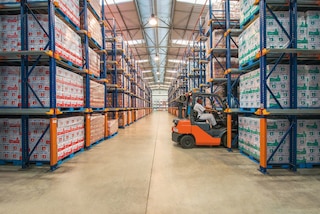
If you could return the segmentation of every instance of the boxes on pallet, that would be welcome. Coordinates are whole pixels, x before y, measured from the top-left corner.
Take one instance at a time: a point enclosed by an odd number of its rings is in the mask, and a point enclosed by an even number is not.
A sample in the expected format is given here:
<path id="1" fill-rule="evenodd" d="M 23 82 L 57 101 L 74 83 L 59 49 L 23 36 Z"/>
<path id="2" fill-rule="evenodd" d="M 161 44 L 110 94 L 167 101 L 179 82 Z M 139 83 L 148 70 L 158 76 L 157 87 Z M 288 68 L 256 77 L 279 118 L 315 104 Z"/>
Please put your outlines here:
<path id="1" fill-rule="evenodd" d="M 320 11 L 307 11 L 305 14 L 306 18 L 306 22 L 308 27 L 308 49 L 319 49 L 320 47 L 320 34 L 319 30 L 320 22 Z"/>
<path id="2" fill-rule="evenodd" d="M 244 148 L 245 150 L 244 152 L 258 159 L 260 158 L 260 122 L 259 118 L 239 117 L 239 148 Z M 276 148 L 284 135 L 284 134 L 289 127 L 289 124 L 287 120 L 272 120 L 268 119 L 267 126 L 267 156 L 270 157 L 274 153 Z M 274 155 L 270 163 L 288 163 L 289 151 L 289 147 L 287 142 L 287 138 L 286 138 Z"/>
<path id="3" fill-rule="evenodd" d="M 120 111 L 119 114 L 119 119 L 118 117 L 119 121 L 119 127 L 123 127 L 127 125 L 127 112 L 125 111 Z"/>
<path id="4" fill-rule="evenodd" d="M 105 116 L 101 114 L 93 114 L 90 118 L 90 128 L 91 132 L 90 133 L 90 144 L 94 143 L 104 138 L 105 136 L 105 132 L 104 134 L 105 128 Z"/>
<path id="5" fill-rule="evenodd" d="M 90 107 L 95 108 L 104 108 L 104 100 L 105 86 L 103 84 L 95 82 L 96 81 L 90 80 Z M 85 87 L 86 89 L 86 86 Z"/>
<path id="6" fill-rule="evenodd" d="M 290 92 L 289 87 L 290 83 L 289 74 L 289 65 L 277 65 L 274 69 L 274 65 L 267 65 L 267 73 L 269 73 L 273 70 L 272 74 L 270 76 L 267 81 L 267 83 L 271 90 L 273 95 L 268 91 L 267 96 L 267 101 L 266 108 L 278 108 L 280 107 L 276 101 L 277 98 L 282 107 L 289 107 L 290 103 Z M 256 70 L 251 72 L 244 75 L 240 76 L 240 108 L 260 108 L 260 69 Z"/>
<path id="7" fill-rule="evenodd" d="M 20 87 L 21 83 L 20 72 L 20 68 L 18 67 L 2 66 L 0 66 L 0 106 L 3 107 L 20 107 L 21 105 L 21 92 Z"/>
<path id="8" fill-rule="evenodd" d="M 99 22 L 89 9 L 87 9 L 87 16 L 88 32 L 90 36 L 98 45 L 102 46 L 102 35 L 101 26 Z M 84 23 L 83 16 L 81 16 L 81 29 L 84 29 Z"/>
<path id="9" fill-rule="evenodd" d="M 118 132 L 118 126 L 119 128 L 118 120 L 112 119 L 113 120 L 108 120 L 108 136 L 110 136 Z"/>
<path id="10" fill-rule="evenodd" d="M 92 0 L 89 2 L 92 7 L 99 17 L 101 17 L 102 11 L 102 6 L 99 0 Z"/>
<path id="11" fill-rule="evenodd" d="M 79 117 L 59 118 L 58 121 L 57 140 L 57 144 L 59 160 L 70 154 L 79 150 L 84 147 L 84 126 L 83 117 Z M 29 144 L 29 152 L 33 151 L 30 157 L 30 160 L 35 161 L 50 161 L 50 135 L 49 130 L 45 131 L 49 124 L 49 119 L 37 118 L 29 119 L 29 130 L 28 134 Z M 22 155 L 21 140 L 21 119 L 10 119 L 2 118 L 0 121 L 1 130 L 0 133 L 0 151 L 1 148 L 5 149 L 1 151 L 8 151 L 2 159 L 9 160 L 21 160 Z M 76 143 L 83 143 L 76 148 L 72 149 L 72 142 Z M 14 132 L 14 139 L 11 139 L 9 133 Z M 10 131 L 9 130 L 6 136 L 6 127 L 10 127 Z M 77 121 L 73 123 L 68 123 L 71 121 Z M 8 141 L 10 143 L 5 143 Z"/>
<path id="12" fill-rule="evenodd" d="M 298 30 L 297 48 L 300 49 L 308 49 L 308 27 L 306 17 L 304 12 L 298 12 L 297 20 Z"/>
<path id="13" fill-rule="evenodd" d="M 81 39 L 79 35 L 75 32 L 66 24 L 62 20 L 55 16 L 55 29 L 56 53 L 66 60 L 71 62 L 78 66 L 82 66 L 82 54 Z M 0 51 L 17 51 L 21 50 L 21 39 L 20 34 L 21 32 L 20 15 L 1 15 L 0 30 L 1 35 L 0 40 Z M 48 15 L 40 14 L 35 14 L 36 20 L 32 15 L 28 15 L 28 23 L 29 27 L 28 36 L 28 46 L 31 51 L 45 50 L 48 43 L 48 35 L 42 30 L 44 29 L 48 32 Z M 43 28 L 40 27 L 39 22 Z"/>
<path id="14" fill-rule="evenodd" d="M 79 14 L 80 12 L 80 8 L 79 1 L 77 0 L 56 0 L 55 3 L 59 9 L 61 11 L 67 16 L 69 20 L 73 22 L 76 26 L 80 27 L 80 18 Z M 42 2 L 40 1 L 46 2 L 46 0 L 28 0 L 28 2 Z M 16 0 L 4 0 L 4 2 L 19 2 Z"/>
<path id="15" fill-rule="evenodd" d="M 251 61 L 256 59 L 256 55 L 260 49 L 260 18 L 258 18 L 248 27 L 247 27 L 239 37 L 239 59 L 240 65 L 245 65 Z M 266 19 L 267 19 L 267 48 L 285 48 L 289 45 L 289 40 L 285 33 L 280 26 L 274 17 L 268 12 Z M 288 33 L 289 30 L 289 13 L 285 11 L 275 11 L 274 13 L 283 27 Z"/>
<path id="16" fill-rule="evenodd" d="M 212 41 L 212 48 L 226 48 L 226 37 L 224 35 L 225 31 L 221 29 L 215 29 L 217 30 L 213 30 L 212 35 L 212 40 L 209 39 L 206 42 L 206 47 L 209 48 L 210 46 L 210 42 Z M 232 37 L 232 39 L 230 43 L 232 49 L 233 48 L 237 48 L 238 41 L 238 37 Z"/>
<path id="17" fill-rule="evenodd" d="M 298 107 L 320 107 L 320 89 L 319 85 L 320 79 L 320 66 L 316 65 L 298 65 L 298 87 L 297 85 L 298 93 Z"/>
<path id="18" fill-rule="evenodd" d="M 59 67 L 56 67 L 56 101 L 57 107 L 83 107 L 84 103 L 83 84 L 83 78 L 79 75 Z M 49 96 L 50 98 L 50 92 L 49 67 L 43 66 L 37 66 L 32 72 L 29 77 L 29 83 L 35 94 L 29 89 L 29 107 L 40 107 L 41 105 L 36 97 L 38 97 L 42 103 L 43 106 L 48 107 L 50 104 Z"/>
<path id="19" fill-rule="evenodd" d="M 21 48 L 20 32 L 21 26 L 20 19 L 20 15 L 1 15 L 0 18 L 0 51 L 19 51 Z"/>
<path id="20" fill-rule="evenodd" d="M 255 0 L 241 0 L 239 1 L 240 5 L 240 25 L 244 25 L 251 17 L 259 11 L 259 6 L 255 5 L 254 6 Z"/>
<path id="21" fill-rule="evenodd" d="M 221 19 L 225 20 L 225 2 L 220 0 L 213 0 L 211 1 L 212 5 L 212 19 L 215 21 L 219 20 L 221 23 Z M 240 16 L 240 9 L 239 5 L 240 5 L 238 1 L 230 1 L 230 19 L 233 20 L 238 20 Z M 205 18 L 205 33 L 209 32 L 210 26 L 208 25 L 209 21 L 209 17 L 210 15 L 208 11 Z"/>
<path id="22" fill-rule="evenodd" d="M 93 49 L 89 48 L 89 63 L 90 71 L 94 76 L 99 77 L 100 77 L 100 66 L 101 64 L 100 59 L 100 55 L 96 53 Z"/>
<path id="23" fill-rule="evenodd" d="M 21 160 L 21 121 L 20 119 L 16 119 L 0 118 L 0 148 L 1 154 L 0 152 L 1 157 L 0 158 L 6 160 Z"/>

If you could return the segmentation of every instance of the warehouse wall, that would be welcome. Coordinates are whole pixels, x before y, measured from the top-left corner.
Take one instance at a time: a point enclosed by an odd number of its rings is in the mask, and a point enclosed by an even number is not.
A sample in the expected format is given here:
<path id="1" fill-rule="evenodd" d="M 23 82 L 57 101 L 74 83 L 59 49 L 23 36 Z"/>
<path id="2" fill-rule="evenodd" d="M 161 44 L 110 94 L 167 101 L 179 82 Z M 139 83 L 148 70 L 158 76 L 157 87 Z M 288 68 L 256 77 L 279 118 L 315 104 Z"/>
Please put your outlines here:
<path id="1" fill-rule="evenodd" d="M 153 90 L 152 97 L 152 101 L 153 101 L 152 105 L 155 110 L 165 110 L 167 109 L 168 95 L 168 91 L 166 90 Z"/>

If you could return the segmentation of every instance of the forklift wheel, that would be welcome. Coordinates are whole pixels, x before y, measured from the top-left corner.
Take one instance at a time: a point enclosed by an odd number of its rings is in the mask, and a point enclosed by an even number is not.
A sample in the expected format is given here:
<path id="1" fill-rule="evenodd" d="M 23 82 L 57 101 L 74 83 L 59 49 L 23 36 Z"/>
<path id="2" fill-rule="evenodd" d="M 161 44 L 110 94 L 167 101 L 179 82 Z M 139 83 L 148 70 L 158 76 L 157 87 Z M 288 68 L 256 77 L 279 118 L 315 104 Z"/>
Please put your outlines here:
<path id="1" fill-rule="evenodd" d="M 182 147 L 182 148 L 187 149 L 193 148 L 195 145 L 195 141 L 193 137 L 194 136 L 189 135 L 185 135 L 181 137 L 180 143 Z"/>
<path id="2" fill-rule="evenodd" d="M 221 138 L 221 145 L 225 147 L 226 149 L 227 147 L 227 135 L 228 134 L 224 133 Z"/>

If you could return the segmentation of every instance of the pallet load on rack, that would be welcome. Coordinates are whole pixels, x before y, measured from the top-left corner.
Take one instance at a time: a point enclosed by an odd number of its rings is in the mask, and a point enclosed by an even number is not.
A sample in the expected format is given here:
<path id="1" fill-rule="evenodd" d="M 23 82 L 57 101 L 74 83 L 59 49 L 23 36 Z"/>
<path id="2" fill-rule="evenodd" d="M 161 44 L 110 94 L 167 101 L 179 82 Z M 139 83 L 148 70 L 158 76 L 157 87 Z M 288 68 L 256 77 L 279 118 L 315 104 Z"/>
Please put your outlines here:
<path id="1" fill-rule="evenodd" d="M 102 11 L 102 5 L 100 0 L 93 0 L 89 1 L 89 2 L 93 9 L 96 14 L 97 15 L 99 16 L 97 17 L 101 17 L 102 13 L 101 15 Z"/>
<path id="2" fill-rule="evenodd" d="M 99 142 L 104 139 L 105 135 L 105 116 L 97 113 L 98 114 L 92 114 L 90 118 L 90 145 L 94 144 L 95 143 Z"/>
<path id="3" fill-rule="evenodd" d="M 104 108 L 104 100 L 105 86 L 103 84 L 95 82 L 96 81 L 90 80 L 90 107 L 95 108 Z M 84 88 L 86 88 L 85 86 Z"/>
<path id="4" fill-rule="evenodd" d="M 90 74 L 94 75 L 96 77 L 100 77 L 100 66 L 101 64 L 100 55 L 96 53 L 93 49 L 89 48 L 89 60 Z"/>
<path id="5" fill-rule="evenodd" d="M 239 149 L 243 152 L 257 160 L 259 160 L 260 156 L 260 122 L 259 118 L 246 117 L 240 116 L 239 119 Z M 267 157 L 269 158 L 275 149 L 279 144 L 283 135 L 286 131 L 288 129 L 289 125 L 288 121 L 284 119 L 280 119 L 276 120 L 268 119 L 267 126 Z M 288 136 L 272 158 L 272 163 L 289 163 L 289 143 L 287 143 Z"/>
<path id="6" fill-rule="evenodd" d="M 127 111 L 120 111 L 119 114 L 119 119 L 118 117 L 119 121 L 119 126 L 120 128 L 124 128 L 128 123 L 127 122 Z"/>
<path id="7" fill-rule="evenodd" d="M 305 166 L 302 164 L 320 164 L 320 141 L 319 143 L 320 135 L 320 121 L 318 120 L 303 120 L 301 119 L 296 122 L 298 122 L 297 131 L 297 163 L 301 165 L 301 166 Z"/>
<path id="8" fill-rule="evenodd" d="M 101 47 L 102 43 L 102 34 L 100 30 L 96 30 L 99 29 L 101 29 L 100 23 L 99 22 L 89 9 L 87 9 L 87 16 L 88 30 L 87 35 L 88 33 L 88 37 L 92 39 L 94 43 L 100 47 Z M 85 29 L 84 22 L 84 16 L 81 16 L 81 29 Z"/>
<path id="9" fill-rule="evenodd" d="M 213 10 L 212 12 L 213 16 L 213 20 L 216 25 L 219 25 L 219 22 L 221 24 L 224 22 L 221 20 L 225 20 L 226 15 L 225 12 L 225 1 L 219 0 L 211 0 L 211 2 Z M 238 20 L 240 16 L 240 6 L 238 1 L 236 0 L 230 0 L 230 11 L 231 11 L 230 15 L 230 19 L 233 20 Z M 208 11 L 205 18 L 205 23 L 210 23 L 209 22 L 209 12 L 211 11 Z M 210 29 L 210 25 L 208 24 L 205 28 L 205 35 Z"/>
<path id="10" fill-rule="evenodd" d="M 57 122 L 58 123 L 57 134 L 57 153 L 58 161 L 63 159 L 76 152 L 84 148 L 84 118 L 80 116 L 59 118 Z M 0 142 L 0 160 L 11 161 L 20 160 L 22 159 L 21 134 L 21 119 L 7 118 L 0 118 L 0 138 L 2 139 Z M 49 119 L 45 118 L 29 118 L 29 131 L 28 135 L 29 141 L 29 152 L 34 150 L 30 157 L 30 161 L 42 162 L 42 161 L 46 162 L 50 161 L 50 132 L 47 127 L 49 126 Z M 35 147 L 38 141 L 40 143 Z"/>
<path id="11" fill-rule="evenodd" d="M 320 89 L 319 85 L 320 79 L 320 65 L 298 65 L 298 107 L 309 107 L 320 107 Z M 240 77 L 240 108 L 260 108 L 260 69 L 257 69 Z M 288 108 L 290 103 L 290 90 L 289 85 L 290 82 L 289 65 L 284 65 L 282 64 L 275 67 L 273 72 L 268 79 L 267 83 L 280 104 L 284 108 Z M 267 108 L 280 108 L 280 107 L 270 92 L 268 92 L 267 101 Z M 274 65 L 267 65 L 267 74 L 273 69 Z"/>
<path id="12" fill-rule="evenodd" d="M 320 36 L 319 32 L 320 20 L 320 11 L 309 11 L 305 12 L 298 12 L 298 43 L 297 49 L 320 49 Z M 240 65 L 244 65 L 256 59 L 256 55 L 260 49 L 260 17 L 247 27 L 239 37 L 239 57 Z M 287 48 L 289 43 L 289 39 L 285 33 L 279 25 L 274 17 L 268 12 L 267 21 L 267 48 Z M 289 32 L 290 23 L 289 18 L 289 11 L 274 11 L 275 16 L 276 15 L 286 31 Z"/>
<path id="13" fill-rule="evenodd" d="M 66 24 L 59 18 L 55 15 L 55 22 L 56 52 L 62 59 L 72 63 L 77 66 L 82 66 L 82 54 L 81 39 L 79 35 L 75 32 Z M 21 50 L 21 37 L 20 39 L 21 30 L 20 15 L 0 15 L 1 22 L 0 23 L 0 30 L 2 33 L 0 40 L 0 51 L 17 51 Z M 35 51 L 44 50 L 44 46 L 48 43 L 48 37 L 44 32 L 40 25 L 48 32 L 48 15 L 40 14 L 35 14 L 36 20 L 32 15 L 28 15 L 28 22 L 31 27 L 30 28 L 28 34 L 29 50 Z M 64 45 L 67 43 L 68 47 Z M 40 24 L 39 26 L 38 21 Z"/>
<path id="14" fill-rule="evenodd" d="M 83 79 L 81 76 L 59 67 L 57 67 L 56 84 L 56 97 L 57 107 L 66 108 L 78 108 L 84 106 Z M 21 80 L 21 71 L 20 67 L 12 66 L 0 66 L 0 82 L 1 86 L 0 93 L 0 107 L 21 107 L 21 92 L 20 88 Z M 50 96 L 49 67 L 45 66 L 36 66 L 33 70 L 28 79 L 28 83 L 33 90 L 29 88 L 28 107 L 49 107 L 50 102 L 49 98 Z"/>
<path id="15" fill-rule="evenodd" d="M 108 131 L 107 136 L 112 136 L 118 132 L 118 126 L 119 128 L 118 120 L 114 119 L 108 119 L 108 126 L 107 124 Z"/>
<path id="16" fill-rule="evenodd" d="M 253 0 L 239 0 L 240 6 L 239 4 L 240 10 L 240 26 L 243 26 L 254 17 L 254 15 L 258 13 L 259 11 L 259 6 L 253 4 L 257 1 Z"/>
<path id="17" fill-rule="evenodd" d="M 298 140 L 297 149 L 297 162 L 302 168 L 306 164 L 320 164 L 320 147 L 319 143 L 320 135 L 320 122 L 317 120 L 298 120 L 298 125 L 297 136 Z M 259 160 L 260 156 L 260 122 L 258 118 L 246 117 L 239 117 L 239 149 L 256 160 Z M 267 119 L 267 157 L 269 158 L 271 154 L 275 151 L 286 131 L 288 130 L 289 124 L 288 120 L 284 119 Z M 290 151 L 289 148 L 288 135 L 272 158 L 270 163 L 275 164 L 288 164 Z"/>

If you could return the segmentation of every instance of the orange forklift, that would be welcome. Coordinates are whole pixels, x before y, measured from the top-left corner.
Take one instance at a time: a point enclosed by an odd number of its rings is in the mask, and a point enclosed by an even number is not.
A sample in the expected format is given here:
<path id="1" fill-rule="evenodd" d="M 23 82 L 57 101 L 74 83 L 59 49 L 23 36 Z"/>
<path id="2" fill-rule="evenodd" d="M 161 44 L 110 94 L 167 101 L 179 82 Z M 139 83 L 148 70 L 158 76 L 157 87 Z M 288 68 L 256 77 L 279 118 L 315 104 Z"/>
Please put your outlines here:
<path id="1" fill-rule="evenodd" d="M 195 92 L 180 96 L 176 101 L 178 105 L 179 114 L 177 118 L 173 120 L 174 125 L 172 128 L 172 140 L 182 146 L 181 147 L 185 149 L 189 149 L 198 146 L 222 146 L 227 147 L 227 135 L 226 120 L 226 116 L 224 112 L 227 106 L 225 102 L 217 95 L 207 93 Z M 193 110 L 193 107 L 199 96 L 204 100 L 204 103 L 210 103 L 214 111 L 213 113 L 216 120 L 220 128 L 211 128 L 207 121 L 198 119 L 198 112 Z M 184 115 L 182 115 L 182 109 L 185 108 L 186 110 Z M 233 128 L 233 132 L 237 131 Z"/>

